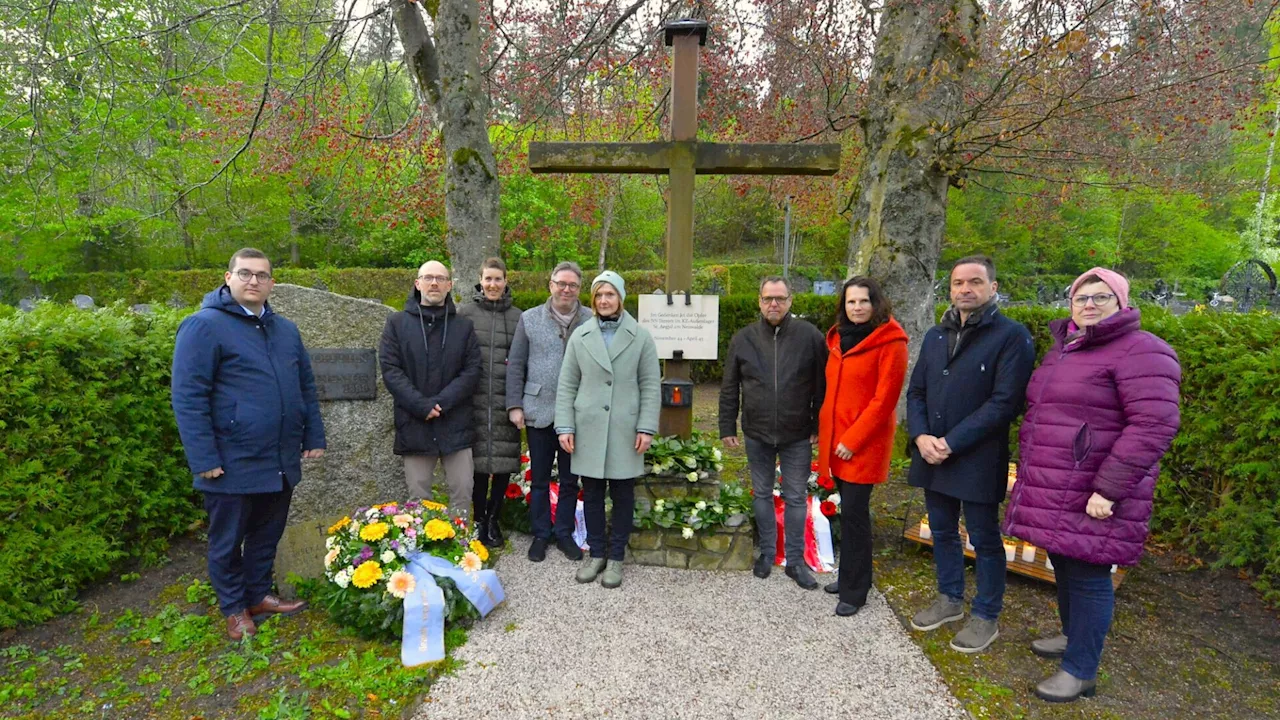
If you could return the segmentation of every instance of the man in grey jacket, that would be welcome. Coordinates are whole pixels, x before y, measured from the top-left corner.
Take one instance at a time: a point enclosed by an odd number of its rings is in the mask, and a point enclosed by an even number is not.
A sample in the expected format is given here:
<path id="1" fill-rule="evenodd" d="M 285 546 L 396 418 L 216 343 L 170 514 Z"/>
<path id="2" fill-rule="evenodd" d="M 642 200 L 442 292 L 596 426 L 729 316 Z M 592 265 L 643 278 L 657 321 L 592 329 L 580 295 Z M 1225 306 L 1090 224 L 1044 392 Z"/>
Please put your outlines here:
<path id="1" fill-rule="evenodd" d="M 769 576 L 776 551 L 776 527 L 773 497 L 776 463 L 780 463 L 784 514 L 786 574 L 805 590 L 818 586 L 803 557 L 807 494 L 813 443 L 817 437 L 817 417 L 825 392 L 825 368 L 827 351 L 823 334 L 810 323 L 790 315 L 791 293 L 789 283 L 781 277 L 771 276 L 763 279 L 760 290 L 760 320 L 738 331 L 731 340 L 724 364 L 719 413 L 720 434 L 725 447 L 738 447 L 737 420 L 741 405 L 742 425 L 754 497 L 753 506 L 761 550 L 754 567 L 754 574 L 762 579 Z"/>
<path id="2" fill-rule="evenodd" d="M 576 262 L 560 262 L 551 273 L 548 302 L 524 312 L 517 325 L 508 358 L 506 393 L 507 408 L 511 422 L 526 431 L 531 468 L 530 508 L 533 539 L 528 555 L 531 561 L 542 562 L 553 534 L 557 545 L 570 560 L 582 560 L 582 551 L 572 538 L 579 489 L 577 476 L 572 472 L 569 454 L 560 447 L 554 426 L 557 388 L 566 345 L 571 334 L 585 320 L 591 317 L 591 311 L 580 304 L 582 273 Z M 550 488 L 552 462 L 557 465 L 560 486 L 554 528 L 551 519 Z"/>

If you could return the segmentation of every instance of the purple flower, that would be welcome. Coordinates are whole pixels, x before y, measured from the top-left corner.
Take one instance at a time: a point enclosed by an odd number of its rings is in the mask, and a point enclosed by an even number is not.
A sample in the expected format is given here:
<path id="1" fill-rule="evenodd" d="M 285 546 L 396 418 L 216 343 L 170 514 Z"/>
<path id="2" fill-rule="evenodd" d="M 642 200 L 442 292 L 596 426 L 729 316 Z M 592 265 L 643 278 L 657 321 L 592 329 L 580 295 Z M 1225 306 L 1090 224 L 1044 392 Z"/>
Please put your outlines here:
<path id="1" fill-rule="evenodd" d="M 374 553 L 373 549 L 367 545 L 363 546 L 358 559 L 367 560 L 373 557 Z"/>
<path id="2" fill-rule="evenodd" d="M 398 549 L 400 548 L 400 544 L 398 541 L 394 540 L 390 543 L 391 548 L 394 549 Z"/>

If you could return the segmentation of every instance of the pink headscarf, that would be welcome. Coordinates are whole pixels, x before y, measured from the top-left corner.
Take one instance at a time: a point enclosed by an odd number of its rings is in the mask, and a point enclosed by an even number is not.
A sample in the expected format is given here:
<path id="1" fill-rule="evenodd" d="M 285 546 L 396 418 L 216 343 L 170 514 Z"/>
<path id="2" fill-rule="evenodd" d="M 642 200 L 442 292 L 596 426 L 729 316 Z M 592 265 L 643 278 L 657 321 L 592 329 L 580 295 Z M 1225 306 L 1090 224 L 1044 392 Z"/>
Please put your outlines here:
<path id="1" fill-rule="evenodd" d="M 1068 296 L 1073 298 L 1077 290 L 1083 283 L 1084 279 L 1090 276 L 1095 276 L 1108 286 L 1117 297 L 1119 307 L 1123 310 L 1129 306 L 1129 299 L 1130 285 L 1126 278 L 1118 272 L 1100 267 L 1094 267 L 1080 275 L 1071 285 Z"/>

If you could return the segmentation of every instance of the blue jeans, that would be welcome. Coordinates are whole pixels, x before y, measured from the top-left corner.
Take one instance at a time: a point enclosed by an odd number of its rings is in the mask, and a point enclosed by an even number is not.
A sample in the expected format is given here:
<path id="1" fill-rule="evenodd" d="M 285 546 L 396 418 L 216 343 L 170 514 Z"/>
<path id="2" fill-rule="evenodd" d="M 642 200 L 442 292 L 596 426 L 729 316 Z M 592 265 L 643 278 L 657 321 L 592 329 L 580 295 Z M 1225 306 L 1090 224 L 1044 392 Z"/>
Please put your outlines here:
<path id="1" fill-rule="evenodd" d="M 965 589 L 963 544 L 959 532 L 959 521 L 962 508 L 970 540 L 975 549 L 976 561 L 976 592 L 972 605 L 972 614 L 978 618 L 995 621 L 1002 609 L 1006 577 L 1006 560 L 998 519 L 998 503 L 972 503 L 933 491 L 925 490 L 925 501 L 934 543 L 934 559 L 939 593 L 945 595 L 958 602 L 963 602 Z"/>
<path id="2" fill-rule="evenodd" d="M 590 554 L 592 558 L 605 558 L 618 561 L 623 561 L 633 525 L 635 508 L 635 479 L 596 479 L 583 477 L 582 482 L 584 489 L 584 517 Z M 607 524 L 605 508 L 606 485 L 613 503 L 611 516 Z M 609 528 L 606 554 L 606 524 Z"/>
<path id="3" fill-rule="evenodd" d="M 579 487 L 578 478 L 571 470 L 570 460 L 571 456 L 560 448 L 557 434 L 552 426 L 544 428 L 526 427 L 529 450 L 531 476 L 530 485 L 530 499 L 531 528 L 534 539 L 551 540 L 553 535 L 558 539 L 571 539 L 574 526 Z M 551 518 L 550 492 L 551 470 L 554 462 L 558 470 L 559 488 L 556 517 L 553 529 Z"/>
<path id="4" fill-rule="evenodd" d="M 1068 644 L 1061 665 L 1062 669 L 1080 680 L 1092 680 L 1096 678 L 1105 639 L 1112 622 L 1115 600 L 1110 565 L 1098 565 L 1050 553 L 1056 577 L 1059 611 L 1063 632 L 1068 638 Z"/>
<path id="5" fill-rule="evenodd" d="M 811 445 L 807 438 L 784 445 L 768 444 L 746 436 L 745 447 L 752 483 L 754 516 L 759 539 L 761 556 L 768 558 L 771 565 L 776 553 L 777 541 L 773 492 L 778 464 L 782 474 L 781 486 L 784 503 L 785 555 L 788 567 L 804 565 L 804 537 L 806 522 L 807 485 L 810 473 Z"/>

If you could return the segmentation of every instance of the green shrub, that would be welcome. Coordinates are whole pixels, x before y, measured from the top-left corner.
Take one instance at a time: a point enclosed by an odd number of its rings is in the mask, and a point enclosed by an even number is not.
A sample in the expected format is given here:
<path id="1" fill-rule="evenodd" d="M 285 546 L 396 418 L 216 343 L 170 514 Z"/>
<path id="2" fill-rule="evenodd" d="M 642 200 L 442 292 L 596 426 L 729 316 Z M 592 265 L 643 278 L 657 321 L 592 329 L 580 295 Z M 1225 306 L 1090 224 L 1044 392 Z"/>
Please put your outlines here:
<path id="1" fill-rule="evenodd" d="M 78 589 L 105 576 L 125 559 L 155 559 L 164 551 L 168 537 L 187 528 L 199 514 L 169 402 L 170 363 L 178 313 L 164 310 L 148 318 L 118 307 L 93 313 L 42 302 L 34 312 L 0 314 L 0 377 L 5 378 L 0 400 L 0 570 L 0 628 L 40 622 L 73 608 Z"/>

